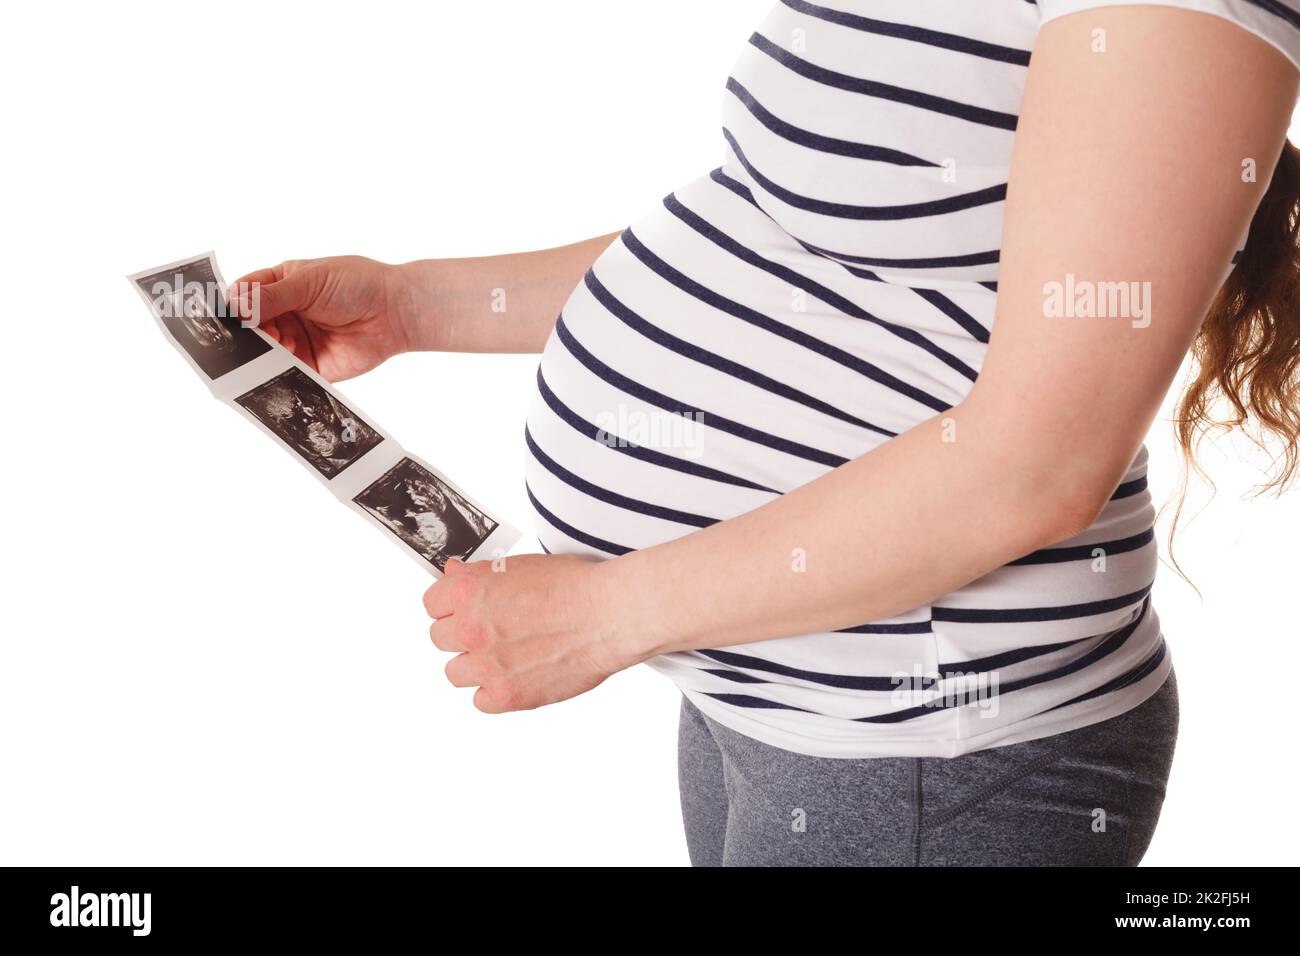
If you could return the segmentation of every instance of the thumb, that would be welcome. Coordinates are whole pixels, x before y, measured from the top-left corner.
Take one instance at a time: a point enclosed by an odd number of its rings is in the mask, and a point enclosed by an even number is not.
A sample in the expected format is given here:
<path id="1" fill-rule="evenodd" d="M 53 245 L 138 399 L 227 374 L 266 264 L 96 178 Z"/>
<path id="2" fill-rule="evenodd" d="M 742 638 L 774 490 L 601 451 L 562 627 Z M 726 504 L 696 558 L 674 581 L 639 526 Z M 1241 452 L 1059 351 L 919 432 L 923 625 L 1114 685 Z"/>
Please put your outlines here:
<path id="1" fill-rule="evenodd" d="M 466 565 L 461 560 L 454 558 L 449 558 L 445 564 L 443 571 L 444 576 L 449 578 L 453 576 L 464 572 Z"/>
<path id="2" fill-rule="evenodd" d="M 239 317 L 256 326 L 264 322 L 270 322 L 287 313 L 294 312 L 307 308 L 314 298 L 314 285 L 308 272 L 295 272 L 271 282 L 238 283 L 235 290 L 234 304 Z"/>

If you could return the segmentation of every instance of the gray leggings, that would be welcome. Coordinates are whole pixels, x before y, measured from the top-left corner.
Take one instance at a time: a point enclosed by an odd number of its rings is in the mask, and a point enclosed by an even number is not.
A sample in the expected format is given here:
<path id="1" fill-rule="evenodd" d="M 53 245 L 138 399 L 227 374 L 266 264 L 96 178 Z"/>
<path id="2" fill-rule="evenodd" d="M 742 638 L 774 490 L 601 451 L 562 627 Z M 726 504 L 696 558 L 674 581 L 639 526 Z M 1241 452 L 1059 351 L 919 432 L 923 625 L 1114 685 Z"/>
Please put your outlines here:
<path id="1" fill-rule="evenodd" d="M 805 756 L 766 745 L 715 723 L 683 697 L 679 733 L 679 774 L 682 808 L 691 863 L 696 866 L 774 865 L 941 866 L 1137 865 L 1146 851 L 1158 819 L 1173 756 L 1178 722 L 1177 688 L 1173 674 L 1146 702 L 1119 716 L 1063 734 L 949 758 L 834 759 Z"/>

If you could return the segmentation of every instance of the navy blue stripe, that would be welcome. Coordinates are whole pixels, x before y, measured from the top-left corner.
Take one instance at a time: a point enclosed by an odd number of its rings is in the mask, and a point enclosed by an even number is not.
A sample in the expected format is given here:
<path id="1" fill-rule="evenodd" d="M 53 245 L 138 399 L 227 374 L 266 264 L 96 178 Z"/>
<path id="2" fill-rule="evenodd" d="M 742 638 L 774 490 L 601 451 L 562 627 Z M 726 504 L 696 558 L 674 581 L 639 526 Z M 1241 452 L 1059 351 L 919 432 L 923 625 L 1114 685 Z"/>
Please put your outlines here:
<path id="1" fill-rule="evenodd" d="M 935 686 L 940 678 L 944 680 L 1012 665 L 1037 657 L 1044 656 L 1083 642 L 1087 638 L 1078 640 L 1018 649 L 976 660 L 938 665 L 938 676 L 923 676 L 919 679 L 908 678 L 902 683 L 897 675 L 885 676 L 848 675 L 811 671 L 792 667 L 758 657 L 724 650 L 701 650 L 700 654 L 724 665 L 778 675 L 823 686 L 871 692 L 891 692 L 906 683 L 910 690 L 925 690 Z"/>
<path id="2" fill-rule="evenodd" d="M 1000 254 L 998 250 L 953 256 L 903 259 L 857 256 L 836 252 L 796 239 L 807 251 L 842 265 L 848 262 L 898 269 L 919 268 L 927 269 L 996 264 L 999 260 Z M 710 178 L 716 183 L 726 188 L 771 218 L 757 201 L 748 187 L 726 174 L 721 167 L 710 172 Z M 880 281 L 876 276 L 860 270 L 848 269 L 855 275 L 875 281 Z"/>
<path id="3" fill-rule="evenodd" d="M 810 248 L 800 240 L 800 244 L 804 246 L 808 251 L 820 257 L 828 259 L 838 265 L 850 274 L 868 281 L 882 283 L 885 281 L 876 273 L 870 270 L 863 269 L 840 262 L 833 259 L 814 249 Z"/>
<path id="4" fill-rule="evenodd" d="M 904 152 L 884 147 L 854 142 L 818 134 L 795 126 L 777 117 L 768 110 L 734 77 L 729 77 L 725 86 L 762 125 L 777 135 L 796 144 L 815 151 L 870 161 L 877 161 L 905 167 L 938 167 L 938 164 Z"/>
<path id="5" fill-rule="evenodd" d="M 616 556 L 629 553 L 635 549 L 613 543 L 582 531 L 562 520 L 541 504 L 534 494 L 531 488 L 525 483 L 526 492 L 533 507 L 537 513 L 555 528 L 571 538 L 612 555 Z"/>
<path id="6" fill-rule="evenodd" d="M 1118 500 L 1138 494 L 1146 490 L 1148 486 L 1147 478 L 1144 474 L 1144 476 L 1119 485 L 1109 500 L 1113 501 Z"/>
<path id="7" fill-rule="evenodd" d="M 1167 647 L 1163 638 L 1155 651 L 1144 661 L 1128 672 L 1094 689 L 1049 709 L 1055 710 L 1108 694 L 1125 688 L 1143 679 L 1157 669 L 1166 656 Z"/>
<path id="8" fill-rule="evenodd" d="M 1012 131 L 1016 130 L 1017 115 L 971 105 L 905 88 L 843 74 L 817 66 L 796 56 L 781 48 L 756 32 L 750 39 L 751 44 L 793 72 L 820 84 L 850 92 L 904 104 L 909 106 L 954 117 L 972 123 Z"/>
<path id="9" fill-rule="evenodd" d="M 825 201 L 802 195 L 778 184 L 759 171 L 748 158 L 729 129 L 724 127 L 722 131 L 738 162 L 765 191 L 790 206 L 820 215 L 858 221 L 892 221 L 923 218 L 953 213 L 981 206 L 999 203 L 1005 200 L 1007 185 L 1002 184 L 950 197 L 922 202 L 887 206 L 868 206 Z"/>
<path id="10" fill-rule="evenodd" d="M 1163 635 L 1156 650 L 1149 658 L 1146 663 L 1135 668 L 1119 683 L 1112 689 L 1118 690 L 1138 682 L 1154 671 L 1165 657 L 1167 650 Z"/>
<path id="11" fill-rule="evenodd" d="M 554 476 L 584 494 L 619 508 L 676 523 L 701 528 L 717 524 L 720 519 L 655 505 L 625 496 L 601 487 L 582 478 L 556 462 L 539 447 L 531 434 L 530 430 L 525 427 L 525 438 L 527 446 L 541 465 Z"/>
<path id="12" fill-rule="evenodd" d="M 902 634 L 924 634 L 932 632 L 932 623 L 928 620 L 923 621 L 886 624 L 866 624 L 837 630 L 836 633 L 895 635 Z"/>
<path id="13" fill-rule="evenodd" d="M 593 269 L 589 269 L 584 278 L 585 285 L 604 308 L 626 325 L 653 342 L 694 361 L 784 398 L 844 422 L 893 438 L 896 433 L 861 419 L 826 402 L 744 365 L 688 342 L 650 323 L 622 302 L 600 282 Z"/>
<path id="14" fill-rule="evenodd" d="M 1118 650 L 1124 645 L 1145 619 L 1151 602 L 1147 599 L 1143 603 L 1140 611 L 1130 623 L 1108 637 L 1089 652 L 1059 668 L 1043 673 L 1000 684 L 998 696 L 1061 678 L 1085 669 L 1089 667 Z"/>
<path id="15" fill-rule="evenodd" d="M 873 716 L 854 718 L 855 723 L 890 724 L 901 723 L 969 704 L 980 699 L 981 689 L 977 687 L 968 689 L 958 694 L 948 694 L 936 699 L 931 702 Z"/>
<path id="16" fill-rule="evenodd" d="M 706 426 L 802 459 L 833 467 L 844 464 L 848 459 L 796 442 L 775 436 L 686 404 L 636 382 L 616 371 L 592 355 L 573 335 L 561 315 L 555 326 L 557 337 L 577 360 L 596 376 L 612 386 L 655 406 L 680 414 L 703 415 Z"/>
<path id="17" fill-rule="evenodd" d="M 769 709 L 786 710 L 807 713 L 812 712 L 801 708 L 761 698 L 746 695 L 719 693 L 706 693 L 705 696 L 736 706 L 754 709 Z"/>
<path id="18" fill-rule="evenodd" d="M 1145 600 L 1140 611 L 1130 623 L 1112 634 L 1087 653 L 1063 666 L 1041 674 L 998 684 L 997 697 L 1064 677 L 1089 667 L 1123 647 L 1145 618 L 1149 608 L 1149 600 Z M 900 723 L 956 707 L 960 707 L 989 696 L 990 687 L 976 686 L 957 694 L 946 694 L 930 702 L 878 715 L 854 718 L 855 722 L 881 724 Z M 739 707 L 793 710 L 808 713 L 812 711 L 747 695 L 707 694 L 711 697 Z M 901 683 L 894 679 L 888 689 L 892 690 Z M 1163 640 L 1158 653 L 1163 656 Z"/>
<path id="19" fill-rule="evenodd" d="M 917 258 L 895 258 L 854 255 L 837 252 L 806 244 L 810 251 L 827 258 L 860 265 L 867 265 L 881 269 L 922 269 L 953 268 L 997 264 L 1000 259 L 1000 251 L 996 250 L 958 255 Z"/>
<path id="20" fill-rule="evenodd" d="M 813 17 L 861 31 L 896 38 L 963 53 L 986 59 L 1023 66 L 1028 66 L 1031 52 L 967 37 L 914 26 L 873 19 L 819 6 L 799 0 L 782 0 L 793 10 Z"/>
<path id="21" fill-rule="evenodd" d="M 1149 605 L 1145 602 L 1141 611 L 1132 622 L 1113 634 L 1086 654 L 1068 664 L 1042 674 L 998 684 L 996 692 L 997 697 L 1043 683 L 1062 678 L 1092 665 L 1121 648 L 1133 634 L 1145 616 Z M 872 723 L 898 723 L 935 712 L 965 705 L 991 696 L 991 686 L 981 687 L 977 685 L 959 694 L 943 695 L 934 701 L 886 714 L 869 717 L 858 718 L 857 722 Z"/>
<path id="22" fill-rule="evenodd" d="M 782 493 L 763 485 L 705 466 L 631 443 L 583 419 L 564 404 L 548 385 L 539 366 L 537 374 L 537 383 L 542 399 L 560 419 L 580 433 L 604 446 L 650 464 L 713 481 L 777 495 Z"/>
<path id="23" fill-rule="evenodd" d="M 898 679 L 892 676 L 885 677 L 873 676 L 845 675 L 803 670 L 749 655 L 720 650 L 700 650 L 700 654 L 725 665 L 775 674 L 824 686 L 863 691 L 891 691 L 898 687 Z M 919 689 L 926 689 L 935 684 L 935 678 L 921 677 Z"/>
<path id="24" fill-rule="evenodd" d="M 1133 604 L 1145 597 L 1151 591 L 1151 584 L 1140 590 L 1114 598 L 1072 605 L 1000 609 L 932 607 L 932 620 L 962 623 L 1009 623 L 1042 622 L 1075 619 L 1114 611 Z"/>
<path id="25" fill-rule="evenodd" d="M 982 343 L 988 343 L 990 338 L 990 332 L 972 316 L 953 302 L 950 298 L 936 290 L 919 288 L 911 290 L 916 294 L 966 330 L 973 338 Z"/>
<path id="26" fill-rule="evenodd" d="M 1091 638 L 1082 638 L 1069 641 L 1020 648 L 982 658 L 952 663 L 942 663 L 938 665 L 937 671 L 946 678 L 988 671 L 1017 664 L 1038 657 L 1045 656 L 1078 644 Z"/>
<path id="27" fill-rule="evenodd" d="M 762 211 L 749 188 L 732 177 L 726 174 L 722 166 L 710 171 L 710 179 L 728 189 L 744 200 Z"/>
<path id="28" fill-rule="evenodd" d="M 1008 566 L 1022 566 L 1069 562 L 1083 560 L 1092 560 L 1097 549 L 1101 550 L 1105 556 L 1130 552 L 1143 548 L 1154 541 L 1154 529 L 1148 529 L 1144 532 L 1126 538 L 1071 547 L 1042 549 L 1015 561 L 1010 562 Z"/>
<path id="29" fill-rule="evenodd" d="M 942 412 L 950 409 L 951 405 L 859 358 L 816 337 L 779 322 L 755 310 L 722 296 L 678 271 L 645 247 L 629 228 L 621 236 L 629 251 L 654 272 L 683 291 L 717 309 L 804 347 L 857 372 L 932 409 Z"/>
<path id="30" fill-rule="evenodd" d="M 1273 0 L 1247 0 L 1245 1 L 1264 10 L 1285 21 L 1295 28 L 1300 29 L 1300 14 L 1283 3 Z"/>
<path id="31" fill-rule="evenodd" d="M 831 289 L 803 276 L 795 270 L 771 261 L 755 253 L 705 220 L 680 202 L 675 195 L 670 194 L 663 201 L 667 209 L 698 233 L 741 260 L 811 294 L 816 298 L 847 315 L 873 323 L 901 339 L 924 350 L 973 382 L 978 376 L 975 370 L 913 329 L 880 319 Z"/>

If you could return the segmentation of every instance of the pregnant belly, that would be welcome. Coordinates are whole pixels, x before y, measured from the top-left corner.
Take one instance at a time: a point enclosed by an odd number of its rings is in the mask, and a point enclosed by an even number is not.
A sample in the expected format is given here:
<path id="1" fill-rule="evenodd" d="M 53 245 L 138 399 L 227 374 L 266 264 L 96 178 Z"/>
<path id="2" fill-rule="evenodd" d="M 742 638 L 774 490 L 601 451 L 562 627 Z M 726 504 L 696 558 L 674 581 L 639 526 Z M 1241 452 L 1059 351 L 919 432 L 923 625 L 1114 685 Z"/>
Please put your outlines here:
<path id="1" fill-rule="evenodd" d="M 723 173 L 681 188 L 610 246 L 574 291 L 542 356 L 527 429 L 527 481 L 541 542 L 550 551 L 609 557 L 660 543 L 760 506 L 957 404 L 970 388 L 984 353 L 995 294 L 976 283 L 956 283 L 937 291 L 872 280 L 802 248 L 725 180 Z M 1143 452 L 1097 523 L 1080 537 L 993 573 L 895 621 L 935 637 L 924 658 L 960 662 L 1004 649 L 1049 645 L 1098 635 L 1123 625 L 1142 603 L 1154 576 L 1155 550 Z"/>
<path id="2" fill-rule="evenodd" d="M 763 214 L 722 171 L 681 188 L 610 246 L 571 295 L 542 356 L 528 419 L 526 477 L 540 541 L 548 551 L 606 558 L 658 544 L 762 505 L 961 402 L 981 366 L 995 294 L 976 282 L 918 288 L 882 281 L 805 250 Z M 981 688 L 999 680 L 1012 689 L 994 726 L 1002 727 L 1145 672 L 1161 646 L 1158 623 L 1146 600 L 1156 564 L 1143 451 L 1096 524 L 1081 536 L 994 572 L 925 606 L 848 630 L 661 657 L 654 662 L 698 701 L 717 700 L 736 711 L 807 723 L 819 740 L 843 734 L 848 753 L 887 753 L 859 746 L 863 735 L 933 733 L 937 739 L 989 734 L 990 724 L 960 707 L 934 711 L 892 691 L 896 675 L 923 676 L 926 696 L 959 699 L 972 675 Z M 748 729 L 761 739 L 766 723 Z"/>
<path id="3" fill-rule="evenodd" d="M 951 407 L 968 391 L 985 348 L 982 342 L 914 289 L 867 280 L 798 246 L 746 198 L 709 176 L 679 190 L 633 226 L 600 257 L 569 299 L 541 359 L 537 395 L 528 419 L 529 489 L 544 527 L 544 545 L 606 556 L 644 547 L 751 509 Z M 975 324 L 987 323 L 994 294 L 976 284 L 939 292 L 925 289 Z"/>

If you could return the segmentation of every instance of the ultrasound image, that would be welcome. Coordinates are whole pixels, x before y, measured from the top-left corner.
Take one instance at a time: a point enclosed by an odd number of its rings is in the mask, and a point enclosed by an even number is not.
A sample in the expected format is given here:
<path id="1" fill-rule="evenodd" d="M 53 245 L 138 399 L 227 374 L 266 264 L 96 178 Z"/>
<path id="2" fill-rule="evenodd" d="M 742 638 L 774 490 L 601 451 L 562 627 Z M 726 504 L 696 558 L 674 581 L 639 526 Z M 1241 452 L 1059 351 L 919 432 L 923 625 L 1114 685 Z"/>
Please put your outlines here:
<path id="1" fill-rule="evenodd" d="M 381 435 L 352 412 L 335 396 L 296 366 L 235 399 L 237 403 L 246 409 L 326 478 L 333 478 L 383 440 Z"/>
<path id="2" fill-rule="evenodd" d="M 442 571 L 450 558 L 467 559 L 497 527 L 497 523 L 478 510 L 461 495 L 418 463 L 408 458 L 404 458 L 391 469 L 354 498 L 355 502 L 375 517 L 422 557 Z"/>

